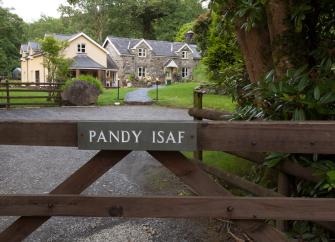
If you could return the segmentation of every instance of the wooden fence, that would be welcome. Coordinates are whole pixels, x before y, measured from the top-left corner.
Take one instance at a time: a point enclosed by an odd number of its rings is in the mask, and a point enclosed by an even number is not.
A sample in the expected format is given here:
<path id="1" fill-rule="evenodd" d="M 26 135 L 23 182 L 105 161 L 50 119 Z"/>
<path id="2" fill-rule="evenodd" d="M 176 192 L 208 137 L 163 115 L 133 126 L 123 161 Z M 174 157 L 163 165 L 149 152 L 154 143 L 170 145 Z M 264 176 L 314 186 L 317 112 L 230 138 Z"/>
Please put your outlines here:
<path id="1" fill-rule="evenodd" d="M 52 216 L 106 217 L 171 218 L 208 217 L 221 218 L 231 220 L 253 239 L 257 241 L 287 241 L 286 236 L 279 230 L 263 221 L 268 219 L 281 220 L 308 220 L 313 221 L 335 232 L 335 209 L 334 211 L 335 198 L 303 198 L 285 197 L 281 194 L 268 190 L 229 173 L 213 174 L 219 175 L 232 184 L 245 190 L 249 191 L 259 197 L 235 197 L 227 190 L 212 179 L 205 171 L 215 173 L 198 160 L 190 160 L 179 151 L 148 151 L 154 158 L 180 178 L 198 196 L 156 197 L 119 197 L 79 196 L 85 189 L 131 152 L 127 151 L 101 151 L 77 171 L 47 195 L 0 195 L 0 216 L 22 216 L 0 234 L 0 241 L 21 241 L 45 222 Z M 199 122 L 197 127 L 198 143 L 198 150 L 225 151 L 247 157 L 252 161 L 259 162 L 263 156 L 261 152 L 271 152 L 335 154 L 335 122 L 220 122 Z M 0 145 L 60 146 L 67 147 L 78 147 L 78 123 L 74 121 L 49 121 L 45 122 L 27 121 L 0 121 Z M 276 168 L 285 173 L 315 182 L 322 179 L 313 175 L 313 171 L 288 160 Z"/>
<path id="2" fill-rule="evenodd" d="M 0 80 L 0 107 L 9 109 L 10 107 L 17 106 L 61 106 L 61 88 L 64 83 L 46 83 L 28 82 L 24 83 L 20 82 L 10 82 L 6 80 L 2 82 Z"/>

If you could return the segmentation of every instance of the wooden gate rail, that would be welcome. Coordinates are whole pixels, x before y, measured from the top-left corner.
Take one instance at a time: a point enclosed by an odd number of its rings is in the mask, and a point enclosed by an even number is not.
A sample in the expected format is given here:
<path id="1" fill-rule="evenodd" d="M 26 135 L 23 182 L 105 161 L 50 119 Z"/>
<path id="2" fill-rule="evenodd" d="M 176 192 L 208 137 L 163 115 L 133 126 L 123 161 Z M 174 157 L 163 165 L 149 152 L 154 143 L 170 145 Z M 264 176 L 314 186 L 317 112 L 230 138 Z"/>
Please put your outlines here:
<path id="1" fill-rule="evenodd" d="M 237 197 L 208 197 L 204 196 L 200 197 L 109 197 L 70 195 L 0 195 L 0 216 L 62 216 L 85 217 L 115 217 L 138 218 L 186 218 L 209 217 L 231 219 L 258 220 L 271 219 L 306 220 L 335 221 L 335 210 L 331 209 L 335 203 L 335 198 L 314 199 L 308 198 L 269 198 L 259 197 L 255 198 Z"/>
<path id="2" fill-rule="evenodd" d="M 199 142 L 198 146 L 199 150 L 223 151 L 232 152 L 272 152 L 295 153 L 304 153 L 311 154 L 315 153 L 324 154 L 335 154 L 335 122 L 253 122 L 226 122 L 201 122 L 198 126 L 198 138 Z M 48 121 L 44 122 L 34 121 L 0 121 L 0 144 L 15 145 L 50 146 L 60 146 L 77 147 L 77 122 L 73 121 Z"/>
<path id="3" fill-rule="evenodd" d="M 197 194 L 206 197 L 98 197 L 78 196 L 81 192 L 128 154 L 130 151 L 102 151 L 48 195 L 0 195 L 0 215 L 25 215 L 0 234 L 0 241 L 21 241 L 52 216 L 102 216 L 137 217 L 222 217 L 231 219 L 255 241 L 286 241 L 285 235 L 271 226 L 259 220 L 266 219 L 282 219 L 335 221 L 335 214 L 332 209 L 335 199 L 295 198 L 276 197 L 266 198 L 236 198 L 228 191 L 213 180 L 194 163 L 179 152 L 161 151 L 149 151 L 149 153 L 171 171 L 185 183 Z M 198 126 L 198 150 L 213 150 L 233 152 L 260 152 L 273 151 L 291 153 L 314 153 L 335 154 L 335 122 L 200 122 Z M 0 121 L 0 145 L 62 146 L 67 147 L 78 147 L 77 121 L 49 121 L 45 122 L 27 121 L 10 121 Z"/>

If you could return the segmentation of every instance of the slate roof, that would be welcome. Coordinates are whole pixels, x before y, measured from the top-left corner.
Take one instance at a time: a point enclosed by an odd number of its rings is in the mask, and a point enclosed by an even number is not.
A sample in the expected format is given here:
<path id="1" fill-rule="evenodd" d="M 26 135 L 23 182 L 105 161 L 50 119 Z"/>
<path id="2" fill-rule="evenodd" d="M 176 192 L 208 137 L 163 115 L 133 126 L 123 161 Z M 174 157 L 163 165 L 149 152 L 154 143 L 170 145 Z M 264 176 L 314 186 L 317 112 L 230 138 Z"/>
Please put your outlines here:
<path id="1" fill-rule="evenodd" d="M 72 59 L 74 60 L 71 66 L 71 69 L 106 69 L 105 67 L 96 62 L 85 54 L 81 54 L 76 56 Z"/>
<path id="2" fill-rule="evenodd" d="M 30 42 L 32 41 L 28 42 L 28 46 L 29 46 L 34 50 L 40 50 L 40 44 L 37 42 Z"/>
<path id="3" fill-rule="evenodd" d="M 27 52 L 28 50 L 28 44 L 22 44 L 20 50 L 23 52 Z"/>
<path id="4" fill-rule="evenodd" d="M 79 34 L 80 33 L 75 33 L 77 34 L 52 34 L 52 36 L 56 39 L 63 41 L 67 41 Z"/>
<path id="5" fill-rule="evenodd" d="M 175 52 L 179 50 L 180 48 L 186 44 L 187 43 L 177 42 L 160 41 L 154 40 L 145 40 L 153 49 L 154 54 L 160 56 L 171 57 L 175 57 L 177 56 Z M 131 49 L 143 40 L 139 39 L 133 39 L 120 37 L 108 36 L 108 39 L 115 47 L 120 53 L 122 55 L 132 55 L 131 50 Z M 201 55 L 199 51 L 197 50 L 197 46 L 193 44 L 188 44 L 188 46 L 192 49 L 194 58 L 196 59 L 200 59 Z"/>
<path id="6" fill-rule="evenodd" d="M 117 65 L 112 58 L 108 55 L 107 58 L 107 69 L 116 70 L 118 70 L 119 69 Z"/>

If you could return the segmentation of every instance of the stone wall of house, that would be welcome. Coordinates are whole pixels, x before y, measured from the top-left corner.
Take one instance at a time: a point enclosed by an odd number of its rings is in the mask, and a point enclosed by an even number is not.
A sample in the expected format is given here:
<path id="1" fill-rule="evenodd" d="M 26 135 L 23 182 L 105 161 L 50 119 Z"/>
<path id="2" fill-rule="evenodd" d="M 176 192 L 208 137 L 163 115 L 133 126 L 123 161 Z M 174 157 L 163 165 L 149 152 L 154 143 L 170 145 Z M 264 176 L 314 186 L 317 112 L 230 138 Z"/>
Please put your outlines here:
<path id="1" fill-rule="evenodd" d="M 143 41 L 136 49 L 131 50 L 132 55 L 119 55 L 109 43 L 106 47 L 114 61 L 119 66 L 118 75 L 119 79 L 123 81 L 127 79 L 132 75 L 138 78 L 138 67 L 146 67 L 146 76 L 150 76 L 154 79 L 158 78 L 162 80 L 165 76 L 165 70 L 164 66 L 170 59 L 174 60 L 179 67 L 178 73 L 181 77 L 181 72 L 183 67 L 189 68 L 188 69 L 189 78 L 191 78 L 193 69 L 198 63 L 198 60 L 194 59 L 191 51 L 186 47 L 185 51 L 188 51 L 188 59 L 182 59 L 181 54 L 184 49 L 177 53 L 178 57 L 155 56 L 155 55 Z M 146 49 L 146 57 L 138 57 L 138 48 Z"/>

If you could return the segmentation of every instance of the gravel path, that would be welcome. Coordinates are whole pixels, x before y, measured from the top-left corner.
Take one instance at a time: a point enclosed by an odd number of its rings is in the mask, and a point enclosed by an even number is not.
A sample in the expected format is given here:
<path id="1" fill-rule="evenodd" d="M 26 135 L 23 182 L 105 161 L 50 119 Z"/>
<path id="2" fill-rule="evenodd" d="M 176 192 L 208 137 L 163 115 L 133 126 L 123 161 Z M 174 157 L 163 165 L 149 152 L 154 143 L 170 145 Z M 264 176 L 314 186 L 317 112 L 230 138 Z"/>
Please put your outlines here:
<path id="1" fill-rule="evenodd" d="M 226 234 L 218 232 L 219 225 L 206 219 L 136 219 L 100 218 L 65 218 L 59 217 L 51 219 L 31 235 L 26 241 L 121 241 L 179 241 L 231 241 Z M 9 194 L 22 193 L 32 194 L 41 193 L 47 193 L 97 153 L 93 151 L 81 151 L 74 148 L 14 146 L 0 146 L 0 194 L 11 193 Z M 175 177 L 146 152 L 132 152 L 111 170 L 84 192 L 84 194 L 95 195 L 176 195 L 182 192 L 187 192 L 187 188 Z M 69 108 L 18 109 L 10 111 L 0 110 L 0 120 L 15 120 L 19 119 L 32 120 L 161 120 L 187 120 L 191 118 L 187 115 L 187 111 L 149 106 L 128 106 L 126 107 Z M 6 228 L 16 218 L 10 217 L 0 217 L 0 231 Z"/>
<path id="2" fill-rule="evenodd" d="M 141 88 L 131 92 L 127 93 L 127 94 L 124 101 L 129 104 L 133 103 L 140 104 L 151 104 L 153 103 L 152 99 L 148 96 L 148 92 L 151 90 L 155 89 L 157 87 L 152 87 L 154 88 Z"/>

